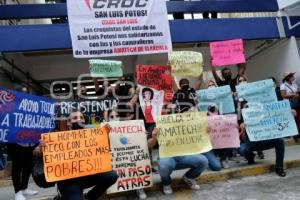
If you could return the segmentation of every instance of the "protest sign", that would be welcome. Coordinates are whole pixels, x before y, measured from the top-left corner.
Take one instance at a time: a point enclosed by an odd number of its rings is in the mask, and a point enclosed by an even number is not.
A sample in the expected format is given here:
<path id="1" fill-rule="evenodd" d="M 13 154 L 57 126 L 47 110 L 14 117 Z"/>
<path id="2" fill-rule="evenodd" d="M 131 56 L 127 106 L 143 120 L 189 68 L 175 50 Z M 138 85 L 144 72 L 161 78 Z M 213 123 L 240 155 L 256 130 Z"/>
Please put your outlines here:
<path id="1" fill-rule="evenodd" d="M 141 0 L 137 1 L 131 0 L 117 0 L 96 1 L 80 0 L 67 0 L 68 17 L 74 57 L 78 58 L 99 57 L 134 55 L 160 53 L 166 53 L 172 51 L 172 46 L 166 3 L 164 0 L 153 0 L 149 1 Z"/>
<path id="2" fill-rule="evenodd" d="M 156 124 L 159 129 L 158 137 L 159 149 L 159 157 L 168 157 L 181 156 L 192 155 L 207 152 L 211 150 L 212 146 L 210 141 L 210 137 L 207 131 L 207 118 L 206 113 L 202 112 L 187 112 L 187 113 L 167 115 L 163 115 L 158 118 Z"/>
<path id="3" fill-rule="evenodd" d="M 151 170 L 150 155 L 148 149 L 146 132 L 144 126 L 143 120 L 130 120 L 132 121 L 127 121 L 109 122 L 111 129 L 110 136 L 109 134 L 111 151 L 113 162 L 113 169 L 118 173 L 119 177 L 116 183 L 108 189 L 108 193 L 113 193 L 140 189 L 152 186 L 152 175 Z"/>
<path id="4" fill-rule="evenodd" d="M 169 53 L 169 62 L 172 68 L 172 74 L 173 76 L 190 77 L 198 77 L 202 74 L 203 70 L 203 60 L 202 53 L 195 52 L 191 51 L 174 51 L 176 52 Z"/>
<path id="5" fill-rule="evenodd" d="M 245 63 L 246 61 L 244 53 L 243 40 L 241 39 L 237 39 L 235 40 L 231 40 L 218 42 L 214 42 L 210 43 L 210 52 L 212 60 L 212 65 L 213 67 L 224 66 L 228 65 Z"/>
<path id="6" fill-rule="evenodd" d="M 90 72 L 92 77 L 121 77 L 123 76 L 122 63 L 121 61 L 113 61 L 107 60 L 91 59 L 93 60 L 89 60 L 90 68 L 89 66 Z"/>
<path id="7" fill-rule="evenodd" d="M 208 125 L 210 132 L 210 138 L 212 143 L 213 149 L 233 148 L 237 148 L 240 147 L 239 132 L 238 128 L 237 115 L 233 114 L 234 115 L 221 115 L 209 116 L 208 119 Z"/>
<path id="8" fill-rule="evenodd" d="M 147 123 L 154 123 L 157 117 L 161 115 L 163 106 L 164 98 L 164 91 L 162 90 L 159 91 L 155 89 L 149 87 L 141 86 L 143 85 L 138 85 L 138 86 L 140 89 L 139 99 L 140 105 L 144 115 L 146 124 Z"/>
<path id="9" fill-rule="evenodd" d="M 173 80 L 171 74 L 171 67 L 169 66 L 155 66 L 141 65 L 137 65 L 136 67 L 136 71 L 137 83 L 144 86 L 156 89 L 157 90 L 162 90 L 165 92 L 164 99 L 165 101 L 169 101 L 172 100 L 173 96 L 173 87 L 172 89 L 173 84 Z"/>
<path id="10" fill-rule="evenodd" d="M 198 99 L 198 107 L 201 112 L 206 111 L 208 111 L 208 108 L 212 106 L 216 107 L 219 111 L 220 114 L 223 114 L 234 113 L 235 111 L 234 103 L 231 91 L 230 86 L 226 86 L 218 87 L 201 90 L 196 91 L 196 95 Z"/>
<path id="11" fill-rule="evenodd" d="M 276 92 L 275 91 L 274 84 L 273 80 L 269 79 L 270 80 L 264 80 L 256 82 L 242 84 L 237 86 L 236 87 L 237 92 L 239 100 L 241 97 L 249 103 L 267 103 L 276 102 L 277 100 Z"/>
<path id="12" fill-rule="evenodd" d="M 15 91 L 6 89 L 0 86 L 0 143 L 38 143 L 40 138 L 40 134 L 51 131 L 55 128 L 54 113 L 55 104 L 53 100 L 41 97 Z"/>
<path id="13" fill-rule="evenodd" d="M 56 114 L 58 118 L 58 119 L 65 120 L 73 110 L 77 110 L 83 113 L 85 120 L 86 124 L 100 124 L 104 119 L 103 112 L 106 111 L 111 110 L 117 107 L 117 100 L 114 98 L 103 98 L 105 99 L 93 100 L 89 100 L 67 101 L 62 101 L 57 103 L 56 110 Z"/>
<path id="14" fill-rule="evenodd" d="M 253 106 L 252 107 L 250 103 L 250 107 L 242 110 L 243 119 L 246 125 L 246 129 L 248 137 L 249 137 L 250 141 L 260 141 L 278 138 L 282 138 L 297 135 L 298 132 L 294 117 L 293 117 L 289 101 L 287 99 L 282 101 L 264 104 L 260 107 Z"/>
<path id="15" fill-rule="evenodd" d="M 110 151 L 108 141 L 108 133 L 106 128 L 96 128 L 94 129 L 85 129 L 51 133 L 42 135 L 42 141 L 46 144 L 43 148 L 43 156 L 45 177 L 48 182 L 52 182 L 96 174 L 98 173 L 107 172 L 112 170 Z"/>

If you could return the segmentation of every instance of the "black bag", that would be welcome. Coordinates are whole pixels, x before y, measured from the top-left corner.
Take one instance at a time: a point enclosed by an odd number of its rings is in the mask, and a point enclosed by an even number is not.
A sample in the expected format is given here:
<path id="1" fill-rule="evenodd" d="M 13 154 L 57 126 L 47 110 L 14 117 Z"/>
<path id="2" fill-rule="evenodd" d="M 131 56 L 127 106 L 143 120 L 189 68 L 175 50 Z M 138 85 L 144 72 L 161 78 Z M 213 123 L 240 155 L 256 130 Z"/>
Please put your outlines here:
<path id="1" fill-rule="evenodd" d="M 37 185 L 42 188 L 47 188 L 54 187 L 56 183 L 54 182 L 50 182 L 52 183 L 47 182 L 45 176 L 43 166 L 43 161 L 42 157 L 34 157 L 33 166 L 33 168 L 32 173 L 33 179 L 36 184 Z"/>

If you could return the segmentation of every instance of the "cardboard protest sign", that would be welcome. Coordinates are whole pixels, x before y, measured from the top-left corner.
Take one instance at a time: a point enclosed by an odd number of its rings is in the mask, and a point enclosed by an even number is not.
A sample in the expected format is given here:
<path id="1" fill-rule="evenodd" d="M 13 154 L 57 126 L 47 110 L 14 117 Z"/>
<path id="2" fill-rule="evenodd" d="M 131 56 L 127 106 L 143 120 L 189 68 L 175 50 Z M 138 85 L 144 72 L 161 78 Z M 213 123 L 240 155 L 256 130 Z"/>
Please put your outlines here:
<path id="1" fill-rule="evenodd" d="M 236 148 L 240 147 L 239 131 L 238 128 L 237 115 L 233 114 L 234 115 L 221 115 L 209 116 L 208 119 L 208 125 L 210 132 L 210 137 L 213 148 L 214 149 L 232 148 Z"/>
<path id="2" fill-rule="evenodd" d="M 162 90 L 165 92 L 164 99 L 165 101 L 169 101 L 172 100 L 173 96 L 173 90 L 172 85 L 173 87 L 173 81 L 171 73 L 171 67 L 169 66 L 161 66 L 137 65 L 136 68 L 136 73 L 137 83 L 144 86 L 156 89 L 157 90 Z"/>
<path id="3" fill-rule="evenodd" d="M 41 133 L 49 132 L 55 128 L 54 111 L 55 105 L 54 101 L 50 99 L 19 92 L 0 87 L 0 143 L 38 143 L 40 138 Z"/>
<path id="4" fill-rule="evenodd" d="M 110 151 L 108 141 L 108 133 L 106 128 L 96 128 L 94 129 L 85 129 L 51 133 L 42 135 L 42 139 L 46 145 L 43 149 L 43 156 L 45 177 L 48 182 L 52 182 L 96 174 L 98 173 L 107 172 L 112 170 Z"/>
<path id="5" fill-rule="evenodd" d="M 89 69 L 92 77 L 121 77 L 123 76 L 122 63 L 121 61 L 113 61 L 107 60 L 91 59 L 93 60 L 89 60 L 90 65 Z"/>
<path id="6" fill-rule="evenodd" d="M 143 120 L 133 120 L 129 121 L 110 122 L 111 130 L 109 137 L 110 141 L 111 152 L 113 161 L 113 168 L 119 176 L 117 182 L 108 189 L 108 193 L 113 193 L 127 191 L 131 190 L 135 190 L 152 186 L 152 175 L 150 159 L 147 142 L 147 138 Z"/>
<path id="7" fill-rule="evenodd" d="M 230 86 L 226 86 L 218 87 L 195 91 L 198 99 L 198 107 L 201 112 L 208 111 L 209 106 L 213 106 L 215 107 L 219 110 L 220 114 L 223 114 L 234 113 L 235 111 L 234 103 Z"/>
<path id="8" fill-rule="evenodd" d="M 195 52 L 191 51 L 175 51 L 171 53 L 169 53 L 169 62 L 172 68 L 172 76 L 191 77 L 198 77 L 202 74 L 203 70 L 203 60 L 202 53 Z"/>
<path id="9" fill-rule="evenodd" d="M 212 147 L 209 134 L 207 132 L 207 118 L 206 113 L 202 112 L 187 112 L 187 113 L 167 115 L 160 116 L 157 121 L 156 124 L 159 129 L 158 137 L 159 149 L 159 157 L 168 157 L 181 156 L 192 155 L 206 152 L 211 151 Z"/>
<path id="10" fill-rule="evenodd" d="M 118 56 L 135 55 L 172 52 L 172 47 L 166 2 L 161 0 L 153 0 L 149 1 L 143 0 L 136 1 L 132 0 L 121 1 L 111 0 L 100 1 L 80 0 L 67 0 L 68 18 L 74 57 L 79 58 L 102 57 Z"/>
<path id="11" fill-rule="evenodd" d="M 244 53 L 243 40 L 241 39 L 237 39 L 235 40 L 231 40 L 218 42 L 214 42 L 210 43 L 210 52 L 212 60 L 212 65 L 213 67 L 224 66 L 228 65 L 245 63 L 246 59 Z"/>
<path id="12" fill-rule="evenodd" d="M 282 138 L 297 135 L 298 132 L 294 117 L 293 117 L 289 101 L 287 100 L 282 101 L 264 104 L 260 107 L 250 105 L 250 107 L 242 110 L 243 119 L 246 125 L 246 129 L 248 137 L 249 137 L 250 141 L 260 141 L 278 138 Z"/>
<path id="13" fill-rule="evenodd" d="M 161 115 L 163 106 L 164 98 L 164 91 L 162 90 L 159 91 L 155 89 L 149 87 L 141 86 L 143 85 L 138 85 L 138 86 L 140 89 L 139 99 L 140 105 L 144 115 L 146 124 L 147 123 L 153 123 L 156 121 L 157 117 Z"/>
<path id="14" fill-rule="evenodd" d="M 89 100 L 67 101 L 62 101 L 57 103 L 56 110 L 56 114 L 58 118 L 58 119 L 65 120 L 73 110 L 77 110 L 83 113 L 85 120 L 86 124 L 100 124 L 104 119 L 103 112 L 106 111 L 111 110 L 117 107 L 118 104 L 116 99 L 114 98 L 103 98 L 105 99 L 93 100 Z"/>
<path id="15" fill-rule="evenodd" d="M 268 80 L 264 80 L 250 83 L 246 83 L 241 85 L 236 86 L 237 94 L 238 94 L 238 98 L 242 98 L 248 102 L 249 103 L 267 103 L 276 102 L 277 98 L 274 86 L 274 82 L 270 79 Z"/>

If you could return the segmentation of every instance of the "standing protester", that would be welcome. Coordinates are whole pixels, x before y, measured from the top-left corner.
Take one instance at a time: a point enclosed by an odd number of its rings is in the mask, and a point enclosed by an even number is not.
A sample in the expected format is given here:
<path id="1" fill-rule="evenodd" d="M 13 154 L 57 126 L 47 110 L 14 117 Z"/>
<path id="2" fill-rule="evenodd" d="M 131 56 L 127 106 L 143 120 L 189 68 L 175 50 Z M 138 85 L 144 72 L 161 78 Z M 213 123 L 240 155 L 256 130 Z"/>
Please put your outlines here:
<path id="1" fill-rule="evenodd" d="M 215 67 L 211 67 L 212 73 L 216 82 L 218 86 L 222 86 L 229 85 L 231 88 L 232 92 L 236 93 L 236 89 L 235 86 L 237 85 L 237 81 L 239 76 L 244 76 L 246 69 L 246 64 L 238 64 L 238 73 L 236 77 L 234 78 L 232 78 L 232 73 L 230 69 L 228 68 L 223 68 L 221 72 L 222 74 L 223 81 L 218 75 Z"/>
<path id="2" fill-rule="evenodd" d="M 292 109 L 299 109 L 299 95 L 298 86 L 295 82 L 295 79 L 294 74 L 296 73 L 290 72 L 286 72 L 283 76 L 283 82 L 280 87 L 281 95 L 283 99 L 288 99 L 290 102 Z"/>
<path id="3" fill-rule="evenodd" d="M 118 176 L 114 170 L 109 172 L 101 173 L 82 177 L 65 180 L 59 181 L 57 183 L 58 189 L 62 198 L 57 198 L 55 199 L 68 200 L 96 200 L 103 195 L 106 190 L 118 180 Z M 69 130 L 78 130 L 83 128 L 85 124 L 84 117 L 82 113 L 77 111 L 73 111 L 70 115 L 68 120 L 68 124 Z M 83 190 L 93 187 L 87 194 L 83 197 Z M 109 133 L 110 127 L 106 126 Z M 41 145 L 48 145 L 46 143 Z"/>
<path id="4" fill-rule="evenodd" d="M 35 143 L 24 144 L 22 143 L 19 143 L 15 144 L 8 144 L 8 149 L 11 156 L 12 162 L 12 179 L 15 192 L 15 200 L 26 200 L 26 196 L 30 196 L 38 194 L 38 191 L 29 189 L 28 184 L 32 169 L 33 165 L 33 152 L 36 145 Z M 29 92 L 28 88 L 24 87 L 19 91 L 26 93 L 30 93 Z"/>

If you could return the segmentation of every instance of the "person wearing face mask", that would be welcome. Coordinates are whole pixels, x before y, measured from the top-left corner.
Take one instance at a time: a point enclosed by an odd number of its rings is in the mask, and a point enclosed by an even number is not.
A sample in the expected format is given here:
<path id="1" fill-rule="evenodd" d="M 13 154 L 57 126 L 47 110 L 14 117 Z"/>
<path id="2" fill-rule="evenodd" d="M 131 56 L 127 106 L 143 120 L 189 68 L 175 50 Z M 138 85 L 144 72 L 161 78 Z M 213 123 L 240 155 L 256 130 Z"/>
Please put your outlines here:
<path id="1" fill-rule="evenodd" d="M 236 91 L 235 87 L 237 84 L 238 77 L 243 76 L 244 76 L 246 69 L 246 63 L 242 63 L 244 64 L 238 64 L 238 73 L 236 77 L 234 78 L 232 78 L 232 73 L 230 69 L 228 68 L 223 68 L 221 72 L 224 80 L 221 79 L 218 75 L 216 71 L 216 68 L 214 67 L 211 68 L 212 72 L 213 75 L 216 82 L 218 86 L 222 86 L 229 85 L 231 88 L 232 92 L 234 92 Z"/>
<path id="2" fill-rule="evenodd" d="M 192 109 L 196 106 L 196 93 L 195 91 L 200 89 L 202 82 L 202 76 L 203 75 L 199 76 L 193 88 L 191 86 L 190 88 L 190 83 L 188 79 L 181 79 L 179 82 L 180 89 L 173 95 L 172 104 L 176 105 L 176 111 L 177 113 L 181 113 L 186 112 Z"/>
<path id="3" fill-rule="evenodd" d="M 65 180 L 57 182 L 57 186 L 60 193 L 61 194 L 54 199 L 61 200 L 96 200 L 112 185 L 117 181 L 118 177 L 117 173 L 114 170 L 109 172 L 101 173 L 82 177 Z M 78 111 L 72 111 L 68 119 L 68 126 L 69 130 L 77 130 L 81 129 L 85 126 L 85 122 L 84 117 L 82 113 Z M 83 195 L 83 190 L 93 187 L 84 197 Z M 48 144 L 44 143 L 39 146 L 39 150 L 35 150 L 41 152 L 41 146 Z M 109 126 L 105 126 L 109 133 L 110 128 Z"/>

